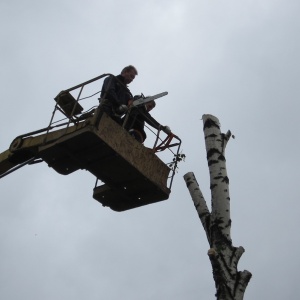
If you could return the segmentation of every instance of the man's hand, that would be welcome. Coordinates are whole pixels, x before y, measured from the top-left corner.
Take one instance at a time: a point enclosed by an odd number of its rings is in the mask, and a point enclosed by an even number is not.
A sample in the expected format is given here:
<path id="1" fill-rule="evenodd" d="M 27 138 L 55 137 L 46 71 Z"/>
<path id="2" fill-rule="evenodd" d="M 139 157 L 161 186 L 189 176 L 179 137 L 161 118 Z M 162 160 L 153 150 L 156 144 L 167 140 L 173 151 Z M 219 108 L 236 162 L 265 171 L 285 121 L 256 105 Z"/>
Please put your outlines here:
<path id="1" fill-rule="evenodd" d="M 134 99 L 130 99 L 129 101 L 128 99 L 128 107 L 130 107 L 133 103 Z"/>
<path id="2" fill-rule="evenodd" d="M 120 105 L 117 110 L 117 113 L 120 114 L 125 114 L 127 112 L 128 108 L 126 105 Z"/>

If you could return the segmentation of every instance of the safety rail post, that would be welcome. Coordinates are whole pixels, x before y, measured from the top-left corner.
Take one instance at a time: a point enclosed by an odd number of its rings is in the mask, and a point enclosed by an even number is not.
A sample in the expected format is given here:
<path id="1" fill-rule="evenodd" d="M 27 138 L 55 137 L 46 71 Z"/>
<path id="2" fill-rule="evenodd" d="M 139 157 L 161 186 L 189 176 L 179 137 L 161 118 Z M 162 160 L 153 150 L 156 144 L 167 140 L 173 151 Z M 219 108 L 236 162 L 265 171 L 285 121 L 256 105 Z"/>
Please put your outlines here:
<path id="1" fill-rule="evenodd" d="M 169 187 L 169 189 L 171 189 L 175 173 L 177 166 L 178 160 L 177 160 L 179 153 L 182 141 L 181 140 L 178 136 L 174 135 L 173 137 L 177 139 L 180 142 L 178 143 L 173 145 L 169 145 L 172 146 L 178 145 L 177 152 L 175 156 L 175 163 L 172 169 L 172 173 L 170 182 Z"/>
<path id="2" fill-rule="evenodd" d="M 67 131 L 68 128 L 72 119 L 74 113 L 77 105 L 79 101 L 79 99 L 83 90 L 83 89 L 85 85 L 82 85 L 80 90 L 76 101 L 73 107 L 71 114 L 69 118 L 69 121 L 65 130 Z"/>
<path id="3" fill-rule="evenodd" d="M 44 139 L 43 142 L 45 145 L 47 138 L 48 134 L 51 128 L 52 122 L 54 118 L 55 113 L 58 108 L 58 103 L 56 103 L 53 111 L 52 114 L 49 124 L 47 128 L 46 134 Z"/>

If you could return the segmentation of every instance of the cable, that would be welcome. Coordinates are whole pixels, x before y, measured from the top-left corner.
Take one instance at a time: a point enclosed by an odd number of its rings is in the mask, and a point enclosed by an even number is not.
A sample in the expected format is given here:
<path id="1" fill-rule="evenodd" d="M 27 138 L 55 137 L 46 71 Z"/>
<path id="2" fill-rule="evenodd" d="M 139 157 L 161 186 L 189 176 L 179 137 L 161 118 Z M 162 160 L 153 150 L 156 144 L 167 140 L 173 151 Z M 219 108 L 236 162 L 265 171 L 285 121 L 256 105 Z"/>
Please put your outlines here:
<path id="1" fill-rule="evenodd" d="M 32 164 L 33 162 L 36 158 L 37 157 L 33 157 L 28 160 L 16 166 L 9 170 L 4 173 L 3 172 L 0 176 L 0 178 L 2 178 L 11 173 L 28 164 Z"/>
<path id="2" fill-rule="evenodd" d="M 98 94 L 99 93 L 101 93 L 101 90 L 89 96 L 82 98 L 81 97 L 78 101 L 84 100 L 85 99 L 90 98 Z"/>

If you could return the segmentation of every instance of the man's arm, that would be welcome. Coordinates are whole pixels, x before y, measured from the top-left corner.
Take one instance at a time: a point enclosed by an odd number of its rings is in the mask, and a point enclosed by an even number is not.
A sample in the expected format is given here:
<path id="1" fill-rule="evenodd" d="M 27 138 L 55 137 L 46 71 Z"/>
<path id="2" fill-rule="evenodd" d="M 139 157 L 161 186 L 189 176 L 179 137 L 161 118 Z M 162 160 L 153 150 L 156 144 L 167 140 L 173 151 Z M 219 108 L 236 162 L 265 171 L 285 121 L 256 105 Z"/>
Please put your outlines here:
<path id="1" fill-rule="evenodd" d="M 109 100 L 113 105 L 118 106 L 119 104 L 119 100 L 117 94 L 117 82 L 115 78 L 116 77 L 110 76 L 105 79 L 103 84 L 102 89 L 101 97 L 102 97 Z"/>
<path id="2" fill-rule="evenodd" d="M 149 112 L 145 112 L 144 115 L 145 118 L 144 118 L 147 123 L 148 124 L 158 130 L 162 125 L 158 122 L 151 116 Z"/>
<path id="3" fill-rule="evenodd" d="M 171 130 L 169 126 L 163 126 L 159 123 L 151 116 L 149 112 L 146 112 L 145 115 L 145 121 L 151 126 L 158 130 L 160 129 L 166 133 L 168 135 L 172 134 L 171 133 Z"/>

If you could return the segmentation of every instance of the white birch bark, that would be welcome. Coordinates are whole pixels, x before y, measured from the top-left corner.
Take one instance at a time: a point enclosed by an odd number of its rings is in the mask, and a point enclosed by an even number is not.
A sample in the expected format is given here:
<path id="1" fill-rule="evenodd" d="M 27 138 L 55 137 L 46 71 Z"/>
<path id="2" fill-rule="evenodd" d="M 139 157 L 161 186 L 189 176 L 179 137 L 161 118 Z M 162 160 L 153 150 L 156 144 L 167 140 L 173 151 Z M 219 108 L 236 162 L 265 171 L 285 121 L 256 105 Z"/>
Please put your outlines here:
<path id="1" fill-rule="evenodd" d="M 218 300 L 227 300 L 231 299 L 238 300 L 242 300 L 248 283 L 252 277 L 251 273 L 247 271 L 239 272 L 237 268 L 238 263 L 244 251 L 244 247 L 233 247 L 230 232 L 231 228 L 230 209 L 229 180 L 227 175 L 225 153 L 225 149 L 231 135 L 230 130 L 225 134 L 221 133 L 219 120 L 215 117 L 211 115 L 203 115 L 205 141 L 210 178 L 211 200 L 211 212 L 210 212 L 194 175 L 192 172 L 185 174 L 184 177 L 199 217 L 205 231 L 210 247 L 208 251 L 208 255 L 211 261 L 216 288 L 216 296 Z"/>

